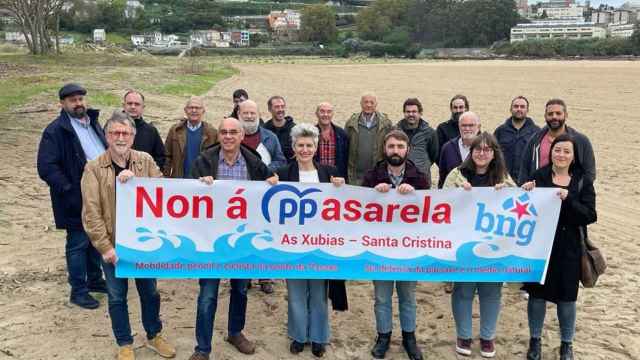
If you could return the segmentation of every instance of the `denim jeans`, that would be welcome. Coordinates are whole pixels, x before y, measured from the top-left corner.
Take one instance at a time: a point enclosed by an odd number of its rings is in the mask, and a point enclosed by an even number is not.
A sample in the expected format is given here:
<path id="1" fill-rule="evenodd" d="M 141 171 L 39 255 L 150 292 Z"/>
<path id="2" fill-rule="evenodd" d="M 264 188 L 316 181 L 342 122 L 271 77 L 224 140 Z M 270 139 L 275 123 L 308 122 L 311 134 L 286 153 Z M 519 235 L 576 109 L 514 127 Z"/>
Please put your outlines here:
<path id="1" fill-rule="evenodd" d="M 324 280 L 309 280 L 291 279 L 287 280 L 288 300 L 288 336 L 292 339 L 300 343 L 304 343 L 311 342 L 325 344 L 329 343 L 330 331 L 328 315 L 328 293 L 327 282 Z"/>
<path id="2" fill-rule="evenodd" d="M 88 293 L 88 286 L 102 281 L 101 256 L 91 243 L 88 236 L 84 230 L 67 230 L 65 250 L 68 274 L 68 281 L 71 287 L 71 297 Z"/>
<path id="3" fill-rule="evenodd" d="M 480 338 L 486 340 L 491 340 L 495 338 L 496 327 L 501 306 L 501 299 L 502 283 L 462 282 L 454 283 L 452 297 L 452 310 L 456 325 L 457 338 L 472 339 L 473 335 L 472 328 L 472 307 L 476 289 L 479 296 L 480 310 Z"/>
<path id="4" fill-rule="evenodd" d="M 116 278 L 114 265 L 102 261 L 103 270 L 105 274 L 108 292 L 108 309 L 111 320 L 112 328 L 117 344 L 120 346 L 132 344 L 133 340 L 129 319 L 127 296 L 128 290 L 128 279 L 124 278 Z M 147 335 L 148 340 L 154 338 L 162 329 L 162 325 L 159 314 L 160 310 L 160 296 L 157 290 L 155 279 L 134 279 L 138 293 L 140 298 L 142 323 Z"/>
<path id="5" fill-rule="evenodd" d="M 374 282 L 374 288 L 375 298 L 374 309 L 376 320 L 377 333 L 388 333 L 392 331 L 392 299 L 394 283 L 398 294 L 399 310 L 399 316 L 402 331 L 409 332 L 414 332 L 416 327 L 416 304 L 415 291 L 417 282 L 413 281 L 377 281 Z"/>
<path id="6" fill-rule="evenodd" d="M 197 302 L 196 329 L 196 337 L 197 345 L 194 350 L 204 353 L 210 353 L 212 349 L 212 340 L 216 309 L 217 310 L 218 290 L 220 279 L 199 279 L 200 290 Z M 233 336 L 238 335 L 243 329 L 245 325 L 245 321 L 247 302 L 247 291 L 248 279 L 230 279 L 231 287 L 228 322 L 228 335 Z"/>
<path id="7" fill-rule="evenodd" d="M 575 334 L 576 312 L 576 302 L 557 302 L 557 314 L 561 336 L 561 341 L 566 342 L 572 342 Z M 541 337 L 546 313 L 546 301 L 542 299 L 530 297 L 528 301 L 527 311 L 528 315 L 528 320 L 531 337 L 539 338 Z"/>

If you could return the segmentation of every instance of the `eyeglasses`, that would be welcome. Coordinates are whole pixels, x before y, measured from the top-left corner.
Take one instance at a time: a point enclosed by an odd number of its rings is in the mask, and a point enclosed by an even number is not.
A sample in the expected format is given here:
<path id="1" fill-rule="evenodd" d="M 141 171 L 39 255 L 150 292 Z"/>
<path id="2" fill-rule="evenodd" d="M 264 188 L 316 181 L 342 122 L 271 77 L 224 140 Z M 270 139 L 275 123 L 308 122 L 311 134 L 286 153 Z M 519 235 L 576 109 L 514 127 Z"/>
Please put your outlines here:
<path id="1" fill-rule="evenodd" d="M 226 135 L 235 136 L 237 135 L 241 132 L 238 130 L 220 130 L 219 132 L 221 136 L 228 136 Z"/>
<path id="2" fill-rule="evenodd" d="M 494 152 L 494 149 L 490 147 L 478 147 L 473 149 L 473 152 L 478 153 L 485 153 L 489 154 Z"/>
<path id="3" fill-rule="evenodd" d="M 108 134 L 115 138 L 118 138 L 120 137 L 127 138 L 134 134 L 132 132 L 124 131 L 109 131 Z"/>

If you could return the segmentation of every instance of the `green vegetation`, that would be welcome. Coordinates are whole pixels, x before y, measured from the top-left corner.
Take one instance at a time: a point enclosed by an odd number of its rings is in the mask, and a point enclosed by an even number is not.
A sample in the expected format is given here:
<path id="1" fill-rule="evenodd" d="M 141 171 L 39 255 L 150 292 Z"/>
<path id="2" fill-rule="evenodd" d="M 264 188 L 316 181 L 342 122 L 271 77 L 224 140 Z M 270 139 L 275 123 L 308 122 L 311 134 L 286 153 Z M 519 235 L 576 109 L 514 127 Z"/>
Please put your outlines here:
<path id="1" fill-rule="evenodd" d="M 327 43 L 331 43 L 335 41 L 337 37 L 336 16 L 335 12 L 331 7 L 324 5 L 308 5 L 303 8 L 301 15 L 301 36 L 303 40 L 308 41 Z"/>
<path id="2" fill-rule="evenodd" d="M 604 56 L 640 55 L 640 47 L 634 47 L 633 39 L 609 38 L 607 39 L 595 39 L 573 40 L 558 39 L 550 40 L 532 40 L 513 43 L 506 43 L 496 46 L 495 51 L 497 54 L 513 56 L 538 57 L 552 57 L 557 56 L 564 57 L 585 56 L 583 57 Z"/>
<path id="3" fill-rule="evenodd" d="M 17 106 L 25 104 L 26 100 L 43 93 L 48 92 L 53 93 L 59 86 L 59 81 L 54 77 L 42 75 L 28 75 L 19 77 L 12 77 L 0 79 L 0 88 L 3 89 L 3 94 L 0 98 L 0 113 L 5 113 Z"/>
<path id="4" fill-rule="evenodd" d="M 219 65 L 210 65 L 208 69 L 202 73 L 198 74 L 182 74 L 174 76 L 171 81 L 160 86 L 150 89 L 154 92 L 161 94 L 180 96 L 201 95 L 216 84 L 219 81 L 235 74 L 237 71 L 231 67 Z"/>

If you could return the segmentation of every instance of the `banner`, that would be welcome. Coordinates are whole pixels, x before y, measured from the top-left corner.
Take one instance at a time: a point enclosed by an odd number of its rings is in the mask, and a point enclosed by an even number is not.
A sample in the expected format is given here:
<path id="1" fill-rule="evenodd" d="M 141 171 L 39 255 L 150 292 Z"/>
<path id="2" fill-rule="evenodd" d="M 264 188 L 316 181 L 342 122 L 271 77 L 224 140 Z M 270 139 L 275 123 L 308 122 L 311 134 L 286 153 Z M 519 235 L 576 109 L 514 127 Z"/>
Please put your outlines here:
<path id="1" fill-rule="evenodd" d="M 498 191 L 488 188 L 418 191 L 403 195 L 393 189 L 387 193 L 379 193 L 373 189 L 346 185 L 285 183 L 272 186 L 264 182 L 238 181 L 216 181 L 211 186 L 195 180 L 133 178 L 125 184 L 117 183 L 116 252 L 119 258 L 116 268 L 117 277 L 196 278 L 277 278 L 387 280 L 543 282 L 554 237 L 561 202 L 553 189 L 537 189 L 529 193 L 517 188 L 506 188 Z"/>

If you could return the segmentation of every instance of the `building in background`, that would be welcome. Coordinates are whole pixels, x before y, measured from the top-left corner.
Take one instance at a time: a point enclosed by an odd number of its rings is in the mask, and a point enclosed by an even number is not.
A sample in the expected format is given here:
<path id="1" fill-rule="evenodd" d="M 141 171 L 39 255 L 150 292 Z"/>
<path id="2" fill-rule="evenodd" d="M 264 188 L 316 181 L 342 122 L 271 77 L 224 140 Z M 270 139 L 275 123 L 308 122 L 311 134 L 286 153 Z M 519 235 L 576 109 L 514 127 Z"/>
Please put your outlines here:
<path id="1" fill-rule="evenodd" d="M 540 22 L 525 24 L 519 24 L 511 29 L 511 43 L 528 40 L 563 39 L 577 39 L 606 38 L 607 32 L 605 29 L 593 23 L 581 22 L 564 22 L 540 21 Z"/>

